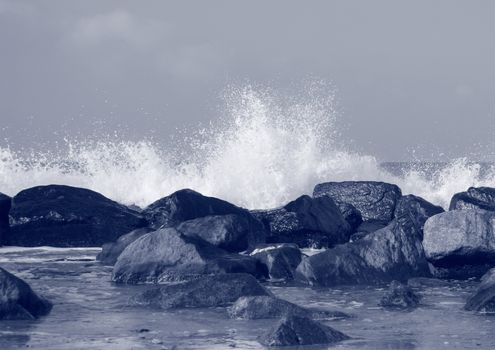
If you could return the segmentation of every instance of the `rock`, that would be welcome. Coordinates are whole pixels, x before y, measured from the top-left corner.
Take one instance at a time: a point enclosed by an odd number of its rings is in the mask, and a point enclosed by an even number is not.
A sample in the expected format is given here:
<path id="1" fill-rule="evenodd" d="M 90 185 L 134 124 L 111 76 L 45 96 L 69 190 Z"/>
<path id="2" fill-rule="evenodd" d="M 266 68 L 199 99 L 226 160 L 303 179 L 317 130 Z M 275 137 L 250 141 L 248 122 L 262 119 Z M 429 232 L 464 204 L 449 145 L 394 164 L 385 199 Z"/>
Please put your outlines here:
<path id="1" fill-rule="evenodd" d="M 242 216 L 250 216 L 249 211 L 217 198 L 204 196 L 199 193 L 189 189 L 183 189 L 176 192 L 153 203 L 142 211 L 149 222 L 151 227 L 157 229 L 167 227 L 175 226 L 185 221 L 207 216 L 216 215 L 221 215 L 236 214 Z"/>
<path id="2" fill-rule="evenodd" d="M 397 309 L 409 309 L 417 307 L 421 299 L 421 297 L 414 292 L 412 288 L 397 281 L 392 281 L 390 284 L 389 289 L 382 298 L 379 305 L 386 308 Z"/>
<path id="3" fill-rule="evenodd" d="M 252 257 L 229 253 L 195 237 L 184 236 L 173 228 L 165 228 L 147 234 L 128 245 L 120 255 L 114 267 L 112 278 L 113 282 L 130 284 L 143 283 L 158 283 L 166 281 L 185 280 L 206 274 L 215 274 L 245 272 L 261 278 L 267 276 L 267 271 L 265 267 Z"/>
<path id="4" fill-rule="evenodd" d="M 486 272 L 486 266 L 492 266 L 495 262 L 495 212 L 488 211 L 480 209 L 469 209 L 465 210 L 455 210 L 439 214 L 432 217 L 427 220 L 424 227 L 424 234 L 423 245 L 427 259 L 436 267 L 446 269 L 456 269 L 464 272 L 465 277 L 474 277 L 470 274 L 477 274 Z"/>
<path id="5" fill-rule="evenodd" d="M 391 184 L 381 182 L 363 181 L 348 181 L 344 182 L 330 182 L 319 184 L 314 188 L 313 197 L 329 196 L 337 202 L 349 203 L 355 207 L 361 214 L 364 221 L 372 219 L 388 222 L 392 221 L 396 204 L 401 196 L 401 191 L 398 186 Z"/>
<path id="6" fill-rule="evenodd" d="M 236 319 L 265 319 L 280 318 L 291 314 L 309 318 L 326 319 L 336 319 L 349 318 L 350 316 L 344 313 L 336 311 L 328 311 L 307 309 L 282 299 L 271 296 L 247 296 L 239 298 L 229 309 L 228 312 L 230 317 Z"/>
<path id="7" fill-rule="evenodd" d="M 349 241 L 351 230 L 349 224 L 345 221 L 339 209 L 331 198 L 326 197 L 318 198 L 312 198 L 308 196 L 302 196 L 280 208 L 269 210 L 262 210 L 252 211 L 253 215 L 266 225 L 269 233 L 266 239 L 268 243 L 296 243 L 300 247 L 314 247 L 331 246 Z"/>
<path id="8" fill-rule="evenodd" d="M 362 216 L 359 210 L 349 203 L 335 201 L 336 205 L 338 206 L 345 221 L 349 224 L 351 231 L 352 232 L 356 232 L 357 229 L 363 222 Z"/>
<path id="9" fill-rule="evenodd" d="M 202 276 L 196 279 L 181 283 L 173 284 L 169 284 L 149 289 L 135 296 L 131 300 L 131 304 L 149 306 L 164 309 L 189 308 L 198 308 L 226 306 L 234 302 L 241 297 L 248 296 L 267 296 L 271 295 L 253 276 L 241 273 L 223 274 Z"/>
<path id="10" fill-rule="evenodd" d="M 293 280 L 295 270 L 301 261 L 302 253 L 296 244 L 283 243 L 281 244 L 267 244 L 258 246 L 249 254 L 267 267 L 269 276 L 272 279 L 281 280 L 279 279 L 288 280 Z"/>
<path id="11" fill-rule="evenodd" d="M 141 215 L 93 191 L 85 189 L 58 185 L 50 185 L 48 186 L 39 186 L 22 191 L 13 198 L 10 214 L 12 219 L 10 233 L 6 238 L 6 244 L 21 246 L 40 246 L 73 247 L 100 246 L 104 243 L 117 240 L 118 237 L 137 228 L 145 226 L 146 222 Z"/>
<path id="12" fill-rule="evenodd" d="M 471 311 L 475 311 L 485 313 L 495 313 L 495 268 L 488 271 L 481 279 L 481 283 L 476 291 L 468 299 L 465 305 L 465 309 Z"/>
<path id="13" fill-rule="evenodd" d="M 260 339 L 260 343 L 266 346 L 293 346 L 304 345 L 327 344 L 336 343 L 345 340 L 350 339 L 348 336 L 334 329 L 312 319 L 295 315 L 288 315 L 280 320 L 276 325 L 263 336 Z"/>
<path id="14" fill-rule="evenodd" d="M 439 206 L 434 205 L 420 197 L 412 195 L 408 195 L 401 197 L 396 206 L 394 216 L 397 217 L 407 216 L 412 223 L 418 228 L 421 234 L 421 239 L 423 239 L 423 230 L 425 222 L 431 217 L 444 212 L 443 208 Z"/>
<path id="15" fill-rule="evenodd" d="M 297 278 L 313 285 L 326 286 L 333 286 L 341 284 L 373 284 L 395 280 L 405 280 L 412 277 L 424 277 L 430 275 L 428 264 L 425 258 L 418 228 L 414 224 L 406 215 L 395 219 L 386 227 L 374 232 L 355 242 L 351 242 L 303 259 L 296 271 Z"/>
<path id="16" fill-rule="evenodd" d="M 365 237 L 369 234 L 385 227 L 388 225 L 388 222 L 384 222 L 379 220 L 368 220 L 364 222 L 363 222 L 356 228 L 355 233 L 351 234 L 350 240 L 354 242 Z"/>
<path id="17" fill-rule="evenodd" d="M 5 195 L 2 193 L 0 193 L 0 247 L 3 243 L 4 239 L 5 236 L 6 238 L 9 234 L 10 229 L 9 220 L 9 214 L 11 207 L 11 199 L 9 196 Z"/>
<path id="18" fill-rule="evenodd" d="M 432 288 L 447 287 L 451 284 L 449 282 L 441 279 L 424 277 L 415 277 L 417 278 L 412 278 L 407 281 L 407 285 L 412 288 Z"/>
<path id="19" fill-rule="evenodd" d="M 483 187 L 476 188 L 471 186 L 467 191 L 455 194 L 451 200 L 449 210 L 481 209 L 495 211 L 495 188 Z"/>
<path id="20" fill-rule="evenodd" d="M 105 243 L 102 247 L 102 251 L 97 255 L 96 260 L 100 261 L 103 265 L 114 265 L 122 252 L 127 246 L 142 236 L 148 233 L 154 231 L 149 228 L 141 228 L 132 231 L 124 235 L 120 236 L 116 242 L 109 243 Z"/>
<path id="21" fill-rule="evenodd" d="M 48 314 L 51 310 L 52 306 L 50 302 L 34 293 L 29 285 L 21 279 L 13 275 L 0 267 L 0 320 L 24 320 L 35 319 Z"/>
<path id="22" fill-rule="evenodd" d="M 197 237 L 229 252 L 241 252 L 253 247 L 257 244 L 265 242 L 265 228 L 260 222 L 250 215 L 226 214 L 228 215 L 217 215 L 202 217 L 186 221 L 175 227 L 178 231 L 187 236 Z"/>

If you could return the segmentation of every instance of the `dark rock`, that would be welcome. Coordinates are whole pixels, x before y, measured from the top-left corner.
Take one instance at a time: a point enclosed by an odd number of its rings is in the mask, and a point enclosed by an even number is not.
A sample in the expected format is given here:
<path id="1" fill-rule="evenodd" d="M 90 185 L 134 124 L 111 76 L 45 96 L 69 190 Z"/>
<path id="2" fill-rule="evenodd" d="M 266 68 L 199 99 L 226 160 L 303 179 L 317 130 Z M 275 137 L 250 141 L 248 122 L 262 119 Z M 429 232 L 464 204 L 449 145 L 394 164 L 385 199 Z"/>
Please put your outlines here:
<path id="1" fill-rule="evenodd" d="M 296 244 L 282 243 L 280 244 L 273 244 L 271 245 L 267 244 L 258 246 L 249 254 L 251 256 L 259 261 L 267 267 L 269 276 L 272 279 L 277 279 L 289 280 L 293 279 L 295 270 L 301 261 L 301 251 Z"/>
<path id="2" fill-rule="evenodd" d="M 412 277 L 430 276 L 428 264 L 425 258 L 418 228 L 414 224 L 406 215 L 395 219 L 386 227 L 374 232 L 355 242 L 351 242 L 303 259 L 296 271 L 297 277 L 314 285 L 331 286 L 342 284 L 375 284 L 381 282 L 396 280 L 405 280 Z"/>
<path id="3" fill-rule="evenodd" d="M 229 253 L 197 238 L 185 236 L 172 228 L 166 228 L 146 234 L 127 246 L 118 258 L 114 268 L 112 278 L 113 282 L 134 284 L 139 283 L 159 283 L 164 281 L 185 280 L 206 274 L 237 273 L 242 272 L 249 273 L 261 278 L 267 276 L 267 271 L 265 267 L 252 257 Z"/>
<path id="4" fill-rule="evenodd" d="M 267 296 L 272 295 L 252 276 L 247 274 L 237 273 L 235 274 L 226 274 L 202 276 L 196 279 L 181 283 L 170 284 L 152 288 L 145 291 L 137 295 L 131 299 L 131 304 L 149 306 L 164 309 L 187 308 L 198 308 L 226 306 L 234 302 L 241 297 L 248 296 Z"/>
<path id="5" fill-rule="evenodd" d="M 109 265 L 114 265 L 122 252 L 127 246 L 142 236 L 148 233 L 154 231 L 149 228 L 141 228 L 132 231 L 124 235 L 120 236 L 116 242 L 109 243 L 105 243 L 102 247 L 102 251 L 97 255 L 96 260 L 100 261 L 102 264 Z"/>
<path id="6" fill-rule="evenodd" d="M 265 319 L 280 318 L 289 315 L 294 315 L 317 319 L 336 319 L 349 318 L 350 316 L 344 313 L 336 311 L 328 311 L 307 309 L 282 299 L 271 296 L 249 296 L 239 298 L 228 310 L 230 318 L 241 319 Z"/>
<path id="7" fill-rule="evenodd" d="M 319 184 L 314 188 L 313 197 L 329 196 L 337 202 L 349 203 L 355 207 L 361 214 L 364 221 L 372 219 L 388 222 L 392 220 L 396 204 L 401 196 L 401 191 L 398 186 L 391 184 L 381 182 L 363 181 L 348 181 L 344 182 L 330 182 Z"/>
<path id="8" fill-rule="evenodd" d="M 364 222 L 363 222 L 356 228 L 355 233 L 352 234 L 350 240 L 354 242 L 365 237 L 369 234 L 385 227 L 390 223 L 378 220 L 368 220 Z"/>
<path id="9" fill-rule="evenodd" d="M 52 305 L 50 302 L 34 293 L 31 288 L 27 283 L 3 269 L 0 267 L 0 320 L 23 320 L 34 319 L 46 315 L 51 311 Z"/>
<path id="10" fill-rule="evenodd" d="M 10 214 L 12 219 L 10 233 L 6 238 L 6 244 L 22 246 L 40 246 L 45 245 L 61 247 L 80 246 L 100 246 L 104 243 L 117 240 L 121 235 L 146 225 L 146 221 L 137 213 L 93 191 L 86 189 L 57 185 L 35 187 L 22 191 L 13 198 Z"/>
<path id="11" fill-rule="evenodd" d="M 495 268 L 490 270 L 481 278 L 481 283 L 475 293 L 469 297 L 465 305 L 466 310 L 481 312 L 486 313 L 495 313 Z"/>
<path id="12" fill-rule="evenodd" d="M 149 222 L 151 227 L 157 229 L 167 227 L 175 226 L 185 221 L 207 216 L 216 215 L 222 215 L 235 214 L 243 216 L 250 216 L 248 211 L 223 200 L 212 197 L 208 197 L 189 189 L 184 189 L 176 192 L 153 203 L 143 210 L 143 213 Z"/>
<path id="13" fill-rule="evenodd" d="M 382 298 L 379 305 L 386 308 L 397 309 L 410 309 L 415 308 L 420 303 L 421 297 L 414 292 L 412 288 L 397 281 L 392 281 L 390 284 L 389 289 Z"/>
<path id="14" fill-rule="evenodd" d="M 175 227 L 178 231 L 187 236 L 197 237 L 229 252 L 241 252 L 253 247 L 259 243 L 264 243 L 266 234 L 264 226 L 260 222 L 250 215 L 227 214 L 229 215 L 220 215 L 208 216 L 186 221 Z"/>
<path id="15" fill-rule="evenodd" d="M 455 194 L 451 200 L 449 210 L 483 209 L 486 210 L 495 211 L 495 188 L 483 187 L 476 188 L 470 187 L 467 191 Z"/>
<path id="16" fill-rule="evenodd" d="M 439 206 L 434 205 L 420 197 L 412 195 L 407 195 L 400 198 L 397 204 L 394 215 L 396 217 L 400 217 L 407 216 L 410 221 L 418 228 L 421 233 L 421 240 L 423 236 L 423 230 L 425 222 L 431 217 L 444 212 L 444 209 Z"/>
<path id="17" fill-rule="evenodd" d="M 359 210 L 349 203 L 335 201 L 336 205 L 338 206 L 345 221 L 349 224 L 351 231 L 352 232 L 356 232 L 357 229 L 363 222 L 362 216 Z"/>
<path id="18" fill-rule="evenodd" d="M 9 220 L 9 214 L 11 207 L 11 198 L 8 196 L 1 193 L 0 194 L 0 246 L 2 245 L 4 241 L 4 237 L 8 237 L 10 229 Z"/>
<path id="19" fill-rule="evenodd" d="M 350 339 L 348 336 L 334 329 L 312 319 L 295 315 L 290 315 L 283 318 L 266 334 L 260 338 L 260 343 L 266 346 L 294 346 L 303 345 L 326 344 L 336 343 L 345 340 Z"/>
<path id="20" fill-rule="evenodd" d="M 407 281 L 408 286 L 412 288 L 425 288 L 423 287 L 432 288 L 445 287 L 449 286 L 449 282 L 441 279 L 436 278 L 420 277 L 415 277 L 417 278 L 412 278 Z"/>
<path id="21" fill-rule="evenodd" d="M 277 209 L 252 211 L 253 215 L 265 224 L 269 232 L 267 239 L 267 243 L 295 243 L 302 247 L 314 247 L 331 246 L 349 241 L 351 230 L 349 224 L 345 221 L 339 209 L 331 198 L 326 197 L 318 198 L 312 198 L 308 196 L 302 196 L 282 207 Z"/>
<path id="22" fill-rule="evenodd" d="M 480 209 L 468 209 L 466 210 L 456 210 L 443 213 L 434 216 L 428 219 L 424 227 L 424 236 L 423 245 L 427 259 L 436 267 L 442 269 L 452 269 L 460 271 L 467 277 L 472 277 L 471 274 L 477 274 L 486 272 L 486 267 L 495 265 L 495 212 L 488 211 Z"/>

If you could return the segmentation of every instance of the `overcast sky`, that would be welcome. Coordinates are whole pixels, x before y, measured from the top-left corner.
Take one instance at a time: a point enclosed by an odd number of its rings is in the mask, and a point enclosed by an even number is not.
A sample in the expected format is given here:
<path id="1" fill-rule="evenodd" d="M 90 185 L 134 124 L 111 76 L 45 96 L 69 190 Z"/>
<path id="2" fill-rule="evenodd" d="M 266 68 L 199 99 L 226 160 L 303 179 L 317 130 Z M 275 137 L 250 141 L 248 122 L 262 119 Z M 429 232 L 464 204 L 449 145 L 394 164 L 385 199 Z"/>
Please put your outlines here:
<path id="1" fill-rule="evenodd" d="M 168 137 L 175 129 L 216 118 L 220 95 L 227 85 L 247 81 L 282 90 L 292 84 L 313 76 L 333 83 L 338 90 L 345 137 L 353 140 L 357 147 L 384 160 L 401 160 L 410 157 L 410 149 L 418 149 L 421 157 L 442 152 L 454 156 L 488 153 L 495 144 L 495 1 L 368 1 L 157 1 L 87 0 L 82 1 L 52 0 L 40 1 L 0 0 L 0 137 L 9 137 L 12 147 L 29 146 L 41 141 L 53 142 L 65 135 L 85 136 L 117 129 L 128 138 L 137 139 L 152 135 L 159 139 Z"/>

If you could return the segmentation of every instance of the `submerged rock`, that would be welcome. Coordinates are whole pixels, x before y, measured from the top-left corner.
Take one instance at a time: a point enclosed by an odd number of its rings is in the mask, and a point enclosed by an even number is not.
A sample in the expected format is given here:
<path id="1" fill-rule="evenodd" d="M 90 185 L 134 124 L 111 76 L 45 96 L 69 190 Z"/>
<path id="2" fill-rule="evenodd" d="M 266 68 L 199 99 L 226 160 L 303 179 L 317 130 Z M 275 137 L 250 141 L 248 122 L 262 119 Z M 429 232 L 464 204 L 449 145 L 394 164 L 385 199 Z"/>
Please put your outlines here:
<path id="1" fill-rule="evenodd" d="M 414 292 L 412 288 L 397 281 L 392 281 L 390 284 L 389 289 L 382 298 L 379 305 L 386 308 L 397 309 L 408 309 L 415 308 L 420 303 L 421 297 Z"/>
<path id="2" fill-rule="evenodd" d="M 113 282 L 134 284 L 139 283 L 159 283 L 165 281 L 182 280 L 194 278 L 200 275 L 244 272 L 259 277 L 267 277 L 267 271 L 265 267 L 252 257 L 229 253 L 197 238 L 183 235 L 173 228 L 165 228 L 146 234 L 127 246 L 118 258 L 113 271 L 112 278 Z"/>
<path id="3" fill-rule="evenodd" d="M 102 247 L 102 251 L 97 255 L 96 260 L 100 261 L 102 264 L 109 265 L 114 265 L 120 255 L 127 246 L 142 236 L 148 233 L 154 231 L 149 228 L 141 228 L 132 231 L 124 235 L 120 236 L 116 242 L 109 243 L 105 243 Z"/>
<path id="4" fill-rule="evenodd" d="M 246 274 L 226 274 L 202 276 L 196 279 L 182 283 L 165 285 L 149 289 L 137 295 L 131 299 L 131 304 L 155 307 L 163 309 L 188 308 L 198 308 L 226 306 L 234 302 L 241 297 L 248 296 L 267 296 L 271 295 L 253 276 Z"/>
<path id="5" fill-rule="evenodd" d="M 488 271 L 481 279 L 481 283 L 475 293 L 469 297 L 465 305 L 465 309 L 471 311 L 476 311 L 486 313 L 495 313 L 495 268 Z"/>
<path id="6" fill-rule="evenodd" d="M 434 216 L 428 219 L 424 227 L 424 236 L 423 245 L 427 259 L 434 265 L 439 268 L 463 271 L 466 277 L 472 277 L 472 274 L 477 274 L 486 272 L 486 266 L 492 266 L 495 262 L 495 212 L 478 209 L 470 209 L 466 210 L 456 210 L 443 213 Z"/>
<path id="7" fill-rule="evenodd" d="M 313 310 L 304 308 L 285 300 L 270 296 L 249 296 L 239 298 L 228 310 L 230 318 L 243 319 L 265 319 L 280 318 L 287 315 L 295 315 L 312 318 L 321 319 L 339 319 L 351 317 L 343 312 L 333 311 Z"/>
<path id="8" fill-rule="evenodd" d="M 0 320 L 25 320 L 34 319 L 46 315 L 51 311 L 52 305 L 50 302 L 34 293 L 31 288 L 27 283 L 3 269 L 0 267 Z"/>
<path id="9" fill-rule="evenodd" d="M 11 199 L 9 196 L 5 195 L 2 193 L 0 193 L 0 246 L 2 245 L 4 241 L 4 237 L 8 237 L 10 229 L 9 220 L 9 214 L 11 207 Z"/>
<path id="10" fill-rule="evenodd" d="M 249 211 L 217 198 L 204 196 L 199 193 L 189 189 L 182 189 L 153 203 L 144 209 L 143 213 L 149 222 L 151 227 L 157 229 L 167 227 L 175 226 L 185 221 L 207 216 L 216 215 L 221 215 L 236 214 L 242 216 L 250 216 Z"/>
<path id="11" fill-rule="evenodd" d="M 305 317 L 294 315 L 288 315 L 283 318 L 270 330 L 266 334 L 260 338 L 260 343 L 267 346 L 294 346 L 303 345 L 330 344 L 340 342 L 344 340 L 350 339 L 347 335 L 312 319 Z"/>
<path id="12" fill-rule="evenodd" d="M 178 231 L 187 236 L 197 237 L 213 245 L 230 252 L 241 252 L 253 247 L 257 244 L 265 242 L 265 228 L 261 223 L 246 213 L 242 215 L 234 214 L 207 216 L 186 221 L 175 227 Z"/>
<path id="13" fill-rule="evenodd" d="M 302 253 L 296 244 L 283 243 L 281 244 L 275 244 L 269 245 L 269 244 L 257 246 L 250 254 L 251 256 L 259 261 L 267 267 L 269 276 L 272 279 L 280 279 L 289 280 L 293 279 L 295 270 L 301 261 Z"/>
<path id="14" fill-rule="evenodd" d="M 316 185 L 312 196 L 316 197 L 329 196 L 337 202 L 349 203 L 355 207 L 361 213 L 363 221 L 372 220 L 377 220 L 389 222 L 393 219 L 395 207 L 397 202 L 401 196 L 401 191 L 399 187 L 395 185 L 381 182 L 365 181 L 348 181 L 344 182 L 329 182 Z"/>
<path id="15" fill-rule="evenodd" d="M 331 246 L 349 241 L 351 230 L 349 224 L 345 221 L 339 209 L 331 198 L 326 197 L 318 198 L 312 198 L 308 196 L 302 196 L 282 207 L 277 209 L 252 211 L 253 215 L 265 224 L 269 232 L 267 239 L 267 243 L 296 243 L 300 247 L 314 247 Z"/>
<path id="16" fill-rule="evenodd" d="M 355 242 L 351 242 L 312 256 L 305 258 L 297 268 L 297 274 L 300 279 L 314 285 L 331 286 L 342 284 L 375 284 L 380 282 L 396 280 L 405 280 L 411 277 L 429 276 L 430 273 L 421 242 L 421 232 L 406 214 L 395 219 L 386 227 L 374 232 Z"/>
<path id="17" fill-rule="evenodd" d="M 449 210 L 481 209 L 495 211 L 495 188 L 483 187 L 476 188 L 471 186 L 466 192 L 461 192 L 454 195 L 450 203 Z"/>
<path id="18" fill-rule="evenodd" d="M 40 246 L 73 247 L 100 246 L 104 243 L 117 240 L 120 236 L 134 229 L 145 226 L 146 222 L 140 214 L 103 196 L 96 192 L 85 189 L 59 185 L 50 185 L 31 188 L 22 191 L 13 198 L 10 214 L 12 219 L 10 232 L 5 239 L 6 244 L 22 246 Z"/>

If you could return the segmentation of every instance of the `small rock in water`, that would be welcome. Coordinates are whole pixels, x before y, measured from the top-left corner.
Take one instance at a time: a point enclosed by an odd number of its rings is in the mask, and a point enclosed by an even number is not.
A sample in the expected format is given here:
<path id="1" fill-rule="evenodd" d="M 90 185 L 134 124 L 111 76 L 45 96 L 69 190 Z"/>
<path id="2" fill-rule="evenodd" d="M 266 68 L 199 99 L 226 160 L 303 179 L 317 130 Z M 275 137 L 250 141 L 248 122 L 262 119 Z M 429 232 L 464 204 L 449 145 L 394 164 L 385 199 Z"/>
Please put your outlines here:
<path id="1" fill-rule="evenodd" d="M 292 346 L 305 345 L 328 344 L 336 343 L 344 340 L 351 339 L 346 335 L 338 331 L 319 322 L 306 317 L 292 315 L 288 315 L 280 320 L 274 327 L 267 332 L 264 336 L 260 337 L 260 343 L 266 346 Z"/>
<path id="2" fill-rule="evenodd" d="M 421 297 L 414 292 L 412 288 L 397 281 L 392 281 L 389 287 L 389 289 L 382 298 L 380 302 L 380 306 L 387 308 L 400 309 L 410 309 L 415 307 L 420 303 Z"/>

